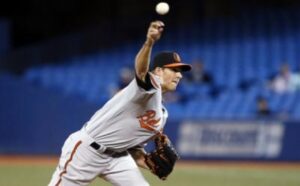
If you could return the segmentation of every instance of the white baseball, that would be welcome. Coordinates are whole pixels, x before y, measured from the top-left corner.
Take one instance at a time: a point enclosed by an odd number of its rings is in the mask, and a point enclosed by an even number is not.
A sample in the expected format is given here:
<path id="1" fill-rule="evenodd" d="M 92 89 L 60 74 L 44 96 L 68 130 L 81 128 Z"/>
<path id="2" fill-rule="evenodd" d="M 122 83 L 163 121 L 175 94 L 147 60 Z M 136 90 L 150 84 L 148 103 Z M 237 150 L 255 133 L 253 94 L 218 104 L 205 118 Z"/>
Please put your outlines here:
<path id="1" fill-rule="evenodd" d="M 168 3 L 164 2 L 161 2 L 157 4 L 155 9 L 158 14 L 163 15 L 167 14 L 169 11 L 169 7 Z"/>

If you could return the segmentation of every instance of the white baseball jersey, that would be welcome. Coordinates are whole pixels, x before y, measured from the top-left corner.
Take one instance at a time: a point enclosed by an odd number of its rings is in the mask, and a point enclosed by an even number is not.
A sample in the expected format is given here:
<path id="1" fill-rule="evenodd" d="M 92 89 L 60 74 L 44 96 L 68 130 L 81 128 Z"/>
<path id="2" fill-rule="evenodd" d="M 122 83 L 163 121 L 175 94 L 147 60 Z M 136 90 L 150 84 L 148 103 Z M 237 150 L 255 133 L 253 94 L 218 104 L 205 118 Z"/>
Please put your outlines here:
<path id="1" fill-rule="evenodd" d="M 143 145 L 156 134 L 162 130 L 165 124 L 168 114 L 162 103 L 162 94 L 160 84 L 160 78 L 148 72 L 146 79 L 146 83 L 136 78 L 125 88 L 116 95 L 94 114 L 90 120 L 84 125 L 82 129 L 70 135 L 65 142 L 62 151 L 58 165 L 48 186 L 63 186 L 67 185 L 82 186 L 87 185 L 93 180 L 100 175 L 114 185 L 150 186 L 144 178 L 131 155 L 127 154 L 121 157 L 116 158 L 103 152 L 108 148 L 116 152 L 121 152 L 133 147 Z M 90 145 L 95 142 L 100 146 L 99 151 Z"/>
<path id="2" fill-rule="evenodd" d="M 144 144 L 148 140 L 160 131 L 162 131 L 167 119 L 168 115 L 166 108 L 162 104 L 162 91 L 160 85 L 160 78 L 157 76 L 149 72 L 146 78 L 146 84 L 137 78 L 133 79 L 129 85 L 119 92 L 91 117 L 84 127 L 88 135 L 94 139 L 96 143 L 100 144 L 118 151 L 123 151 L 135 146 Z M 148 90 L 144 87 L 148 85 Z"/>

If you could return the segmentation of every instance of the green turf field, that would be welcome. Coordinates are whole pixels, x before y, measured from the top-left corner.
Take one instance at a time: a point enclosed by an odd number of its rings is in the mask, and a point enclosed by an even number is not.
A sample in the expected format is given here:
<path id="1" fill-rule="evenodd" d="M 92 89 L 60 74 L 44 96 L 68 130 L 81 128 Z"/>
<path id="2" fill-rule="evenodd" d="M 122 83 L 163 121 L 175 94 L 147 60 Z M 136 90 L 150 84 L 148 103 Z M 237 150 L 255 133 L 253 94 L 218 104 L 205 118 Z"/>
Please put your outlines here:
<path id="1" fill-rule="evenodd" d="M 254 168 L 256 167 L 224 166 L 203 166 L 192 166 L 180 165 L 176 167 L 172 175 L 168 179 L 167 181 L 161 181 L 147 172 L 143 173 L 151 185 L 172 186 L 300 186 L 300 168 L 295 168 L 291 169 L 267 167 L 263 167 Z M 54 169 L 54 165 L 26 165 L 28 164 L 20 165 L 0 165 L 0 186 L 46 186 Z M 111 185 L 98 178 L 91 186 L 106 186 Z"/>

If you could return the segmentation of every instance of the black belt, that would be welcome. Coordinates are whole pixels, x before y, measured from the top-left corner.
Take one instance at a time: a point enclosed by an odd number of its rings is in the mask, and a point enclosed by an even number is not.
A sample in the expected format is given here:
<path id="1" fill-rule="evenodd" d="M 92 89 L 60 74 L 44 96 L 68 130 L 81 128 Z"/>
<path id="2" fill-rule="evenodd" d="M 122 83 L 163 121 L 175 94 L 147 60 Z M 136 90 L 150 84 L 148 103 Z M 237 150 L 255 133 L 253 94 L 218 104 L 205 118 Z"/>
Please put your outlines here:
<path id="1" fill-rule="evenodd" d="M 108 148 L 102 153 L 105 154 L 110 155 L 110 156 L 115 158 L 125 156 L 129 153 L 127 151 L 117 152 L 111 149 L 108 149 Z M 95 142 L 91 143 L 90 146 L 96 150 L 97 150 L 102 146 Z"/>

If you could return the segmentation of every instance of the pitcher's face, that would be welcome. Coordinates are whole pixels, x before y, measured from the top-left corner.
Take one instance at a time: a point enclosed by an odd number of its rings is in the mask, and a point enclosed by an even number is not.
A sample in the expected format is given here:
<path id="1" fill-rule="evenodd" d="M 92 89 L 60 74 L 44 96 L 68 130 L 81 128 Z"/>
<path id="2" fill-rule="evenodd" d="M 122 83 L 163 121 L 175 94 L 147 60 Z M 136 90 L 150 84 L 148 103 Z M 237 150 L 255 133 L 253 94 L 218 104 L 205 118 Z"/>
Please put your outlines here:
<path id="1" fill-rule="evenodd" d="M 161 85 L 163 93 L 164 92 L 175 91 L 177 86 L 179 83 L 182 77 L 182 74 L 180 69 L 178 68 L 160 68 L 159 76 L 161 77 L 162 81 Z"/>

